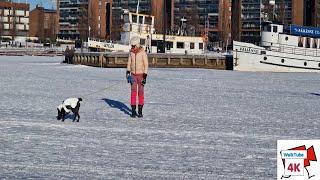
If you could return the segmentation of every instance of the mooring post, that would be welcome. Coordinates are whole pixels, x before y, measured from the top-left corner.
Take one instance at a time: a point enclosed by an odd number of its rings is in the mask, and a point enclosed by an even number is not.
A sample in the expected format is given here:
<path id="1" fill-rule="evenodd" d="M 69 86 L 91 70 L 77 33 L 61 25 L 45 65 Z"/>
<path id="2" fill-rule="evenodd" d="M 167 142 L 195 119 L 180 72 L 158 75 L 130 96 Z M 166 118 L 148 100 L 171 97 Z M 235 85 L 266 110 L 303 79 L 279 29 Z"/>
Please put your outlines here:
<path id="1" fill-rule="evenodd" d="M 103 66 L 103 54 L 101 52 L 99 57 L 100 65 L 101 69 Z"/>

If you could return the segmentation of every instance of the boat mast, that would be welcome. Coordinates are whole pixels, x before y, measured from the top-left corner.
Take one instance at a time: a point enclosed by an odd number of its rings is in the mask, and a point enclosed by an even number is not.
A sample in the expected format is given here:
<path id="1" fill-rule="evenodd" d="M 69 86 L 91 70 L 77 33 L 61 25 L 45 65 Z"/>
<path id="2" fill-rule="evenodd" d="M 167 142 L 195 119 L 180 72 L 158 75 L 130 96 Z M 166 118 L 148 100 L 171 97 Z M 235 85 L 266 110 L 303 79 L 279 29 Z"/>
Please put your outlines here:
<path id="1" fill-rule="evenodd" d="M 163 45 L 162 43 L 163 47 L 162 46 L 163 50 L 162 48 L 163 52 L 164 54 L 166 50 L 166 28 L 167 30 L 166 24 L 167 20 L 166 22 L 166 16 L 167 18 L 166 13 L 166 0 L 162 0 L 164 1 L 163 4 L 164 8 L 163 6 Z"/>
<path id="2" fill-rule="evenodd" d="M 141 1 L 138 0 L 136 11 L 136 14 L 140 13 L 139 12 L 139 2 Z"/>

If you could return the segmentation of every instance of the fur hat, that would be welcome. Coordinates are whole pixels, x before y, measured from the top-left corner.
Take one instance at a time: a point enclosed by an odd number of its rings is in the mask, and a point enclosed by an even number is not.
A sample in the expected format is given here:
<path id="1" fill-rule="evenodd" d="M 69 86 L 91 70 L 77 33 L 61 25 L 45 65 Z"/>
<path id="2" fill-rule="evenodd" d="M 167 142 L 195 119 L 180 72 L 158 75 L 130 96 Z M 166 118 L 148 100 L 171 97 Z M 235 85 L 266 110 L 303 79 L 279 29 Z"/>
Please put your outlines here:
<path id="1" fill-rule="evenodd" d="M 140 38 L 136 36 L 134 37 L 132 37 L 130 41 L 130 45 L 134 46 L 134 45 L 139 47 L 140 45 Z"/>

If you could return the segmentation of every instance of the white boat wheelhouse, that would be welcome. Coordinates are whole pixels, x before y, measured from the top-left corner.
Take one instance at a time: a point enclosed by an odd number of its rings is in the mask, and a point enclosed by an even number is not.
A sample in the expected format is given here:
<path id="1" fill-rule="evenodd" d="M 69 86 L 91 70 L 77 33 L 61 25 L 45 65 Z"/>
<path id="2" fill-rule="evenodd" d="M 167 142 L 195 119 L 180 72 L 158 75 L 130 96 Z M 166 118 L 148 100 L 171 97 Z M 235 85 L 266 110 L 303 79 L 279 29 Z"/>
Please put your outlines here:
<path id="1" fill-rule="evenodd" d="M 149 47 L 151 53 L 155 53 L 159 52 L 160 48 L 162 47 L 164 35 L 156 33 L 154 27 L 154 16 L 143 14 L 139 14 L 125 11 L 123 15 L 124 24 L 122 29 L 121 36 L 121 40 L 118 42 L 108 42 L 90 39 L 88 40 L 88 44 L 90 48 L 104 49 L 111 51 L 121 51 L 128 52 L 131 46 L 129 44 L 131 38 L 135 36 L 140 37 L 140 44 L 145 48 Z M 175 35 L 165 35 L 166 43 L 165 53 L 202 54 L 204 51 L 205 45 L 204 38 L 200 37 L 183 36 Z"/>

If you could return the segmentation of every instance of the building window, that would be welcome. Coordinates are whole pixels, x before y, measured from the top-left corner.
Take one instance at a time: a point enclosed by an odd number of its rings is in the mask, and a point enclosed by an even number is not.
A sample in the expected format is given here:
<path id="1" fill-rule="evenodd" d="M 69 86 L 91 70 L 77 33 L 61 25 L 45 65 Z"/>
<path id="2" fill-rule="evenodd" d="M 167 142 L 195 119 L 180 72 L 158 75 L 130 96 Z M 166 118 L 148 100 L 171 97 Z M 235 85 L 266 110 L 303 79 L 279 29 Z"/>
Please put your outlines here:
<path id="1" fill-rule="evenodd" d="M 177 42 L 177 48 L 180 49 L 184 49 L 184 42 Z"/>
<path id="2" fill-rule="evenodd" d="M 190 49 L 194 49 L 195 47 L 195 43 L 191 42 L 190 45 Z"/>

